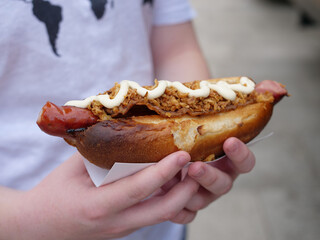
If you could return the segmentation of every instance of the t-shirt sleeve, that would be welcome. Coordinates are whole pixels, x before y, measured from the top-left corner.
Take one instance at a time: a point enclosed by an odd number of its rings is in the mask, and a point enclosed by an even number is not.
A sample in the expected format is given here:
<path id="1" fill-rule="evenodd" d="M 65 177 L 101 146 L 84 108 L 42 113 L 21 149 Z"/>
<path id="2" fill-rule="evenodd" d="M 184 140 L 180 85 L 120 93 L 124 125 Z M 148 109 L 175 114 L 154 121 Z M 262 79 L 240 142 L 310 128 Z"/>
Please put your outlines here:
<path id="1" fill-rule="evenodd" d="M 193 8 L 191 6 L 188 0 L 154 0 L 153 7 L 153 24 L 156 25 L 164 25 L 177 24 L 185 22 L 192 20 L 195 16 L 195 12 Z"/>

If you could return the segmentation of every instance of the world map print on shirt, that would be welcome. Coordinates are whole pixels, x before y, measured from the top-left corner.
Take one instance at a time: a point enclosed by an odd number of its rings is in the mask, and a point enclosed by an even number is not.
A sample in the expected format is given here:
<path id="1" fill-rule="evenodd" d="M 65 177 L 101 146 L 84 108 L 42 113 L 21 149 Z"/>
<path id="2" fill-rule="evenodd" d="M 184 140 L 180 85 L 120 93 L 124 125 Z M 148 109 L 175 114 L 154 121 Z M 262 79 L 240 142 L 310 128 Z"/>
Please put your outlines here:
<path id="1" fill-rule="evenodd" d="M 95 15 L 97 19 L 101 19 L 102 18 L 104 14 L 106 9 L 106 5 L 108 1 L 109 0 L 89 0 L 91 3 L 91 8 Z M 113 7 L 113 2 L 112 5 Z"/>
<path id="2" fill-rule="evenodd" d="M 60 57 L 57 47 L 57 43 L 60 27 L 61 22 L 62 24 L 63 18 L 63 9 L 61 6 L 52 4 L 49 0 L 22 0 L 23 2 L 32 4 L 32 12 L 36 19 L 43 23 L 45 25 L 49 40 L 49 43 L 54 54 L 58 57 Z M 91 9 L 93 13 L 97 20 L 102 19 L 105 14 L 108 3 L 110 2 L 110 9 L 114 8 L 114 0 L 85 0 L 91 2 Z M 141 0 L 143 5 L 148 4 L 152 5 L 154 0 Z"/>
<path id="3" fill-rule="evenodd" d="M 149 4 L 153 5 L 153 0 L 143 0 L 143 4 L 145 4 L 149 3 Z"/>
<path id="4" fill-rule="evenodd" d="M 62 21 L 62 7 L 57 5 L 52 5 L 50 2 L 41 0 L 33 0 L 32 2 L 33 6 L 32 10 L 35 17 L 40 21 L 44 23 L 48 34 L 49 40 L 52 50 L 56 56 L 59 56 L 58 51 L 57 53 L 56 43 L 59 31 L 59 26 Z"/>

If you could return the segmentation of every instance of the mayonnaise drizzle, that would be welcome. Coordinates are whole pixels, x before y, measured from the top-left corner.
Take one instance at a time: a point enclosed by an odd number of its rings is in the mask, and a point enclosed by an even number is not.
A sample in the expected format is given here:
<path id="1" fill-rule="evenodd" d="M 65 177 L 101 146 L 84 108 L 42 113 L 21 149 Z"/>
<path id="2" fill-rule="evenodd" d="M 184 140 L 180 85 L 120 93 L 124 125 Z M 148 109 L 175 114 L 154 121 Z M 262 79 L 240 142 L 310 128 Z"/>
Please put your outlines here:
<path id="1" fill-rule="evenodd" d="M 240 77 L 240 83 L 236 84 L 230 84 L 224 81 L 220 81 L 214 84 L 207 81 L 200 81 L 200 88 L 194 90 L 187 87 L 180 82 L 174 82 L 163 80 L 158 81 L 158 86 L 151 90 L 147 90 L 134 81 L 124 80 L 120 82 L 120 88 L 117 94 L 112 100 L 108 94 L 89 97 L 83 100 L 76 100 L 68 101 L 65 105 L 78 107 L 82 108 L 86 108 L 90 105 L 93 100 L 97 100 L 104 106 L 107 108 L 113 108 L 119 106 L 124 100 L 128 92 L 129 88 L 136 89 L 139 95 L 144 96 L 147 94 L 147 99 L 154 99 L 159 97 L 165 92 L 166 88 L 171 86 L 175 88 L 179 91 L 183 93 L 187 93 L 191 97 L 208 97 L 210 93 L 210 89 L 214 90 L 223 97 L 228 100 L 235 100 L 236 96 L 235 91 L 247 94 L 251 93 L 254 90 L 255 84 L 253 81 L 246 77 Z"/>

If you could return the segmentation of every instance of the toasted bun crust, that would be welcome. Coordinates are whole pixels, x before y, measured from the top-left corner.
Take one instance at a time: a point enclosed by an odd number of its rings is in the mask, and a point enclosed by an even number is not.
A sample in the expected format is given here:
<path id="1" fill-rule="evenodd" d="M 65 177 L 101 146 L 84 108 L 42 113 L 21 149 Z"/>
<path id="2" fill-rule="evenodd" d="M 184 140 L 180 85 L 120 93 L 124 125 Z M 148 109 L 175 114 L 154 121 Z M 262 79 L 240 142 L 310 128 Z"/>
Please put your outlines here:
<path id="1" fill-rule="evenodd" d="M 272 114 L 273 107 L 272 103 L 263 102 L 247 105 L 234 110 L 221 113 L 195 117 L 188 116 L 166 119 L 156 115 L 135 117 L 124 119 L 116 119 L 100 122 L 82 131 L 74 133 L 72 141 L 67 141 L 72 145 L 76 146 L 80 153 L 91 162 L 100 167 L 110 169 L 115 162 L 138 163 L 142 163 L 157 162 L 169 154 L 179 150 L 187 151 L 191 155 L 192 161 L 205 161 L 223 155 L 223 142 L 230 137 L 236 137 L 244 142 L 248 142 L 259 134 L 268 122 Z"/>

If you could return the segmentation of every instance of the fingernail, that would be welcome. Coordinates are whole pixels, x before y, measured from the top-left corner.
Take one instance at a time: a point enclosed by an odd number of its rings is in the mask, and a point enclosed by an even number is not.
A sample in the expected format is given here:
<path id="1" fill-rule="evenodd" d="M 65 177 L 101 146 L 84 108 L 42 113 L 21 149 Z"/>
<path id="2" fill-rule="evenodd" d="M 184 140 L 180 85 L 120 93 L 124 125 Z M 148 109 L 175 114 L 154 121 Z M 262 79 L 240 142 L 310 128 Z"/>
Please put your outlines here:
<path id="1" fill-rule="evenodd" d="M 232 152 L 236 152 L 238 150 L 239 146 L 239 142 L 238 141 L 234 141 L 232 145 L 230 146 L 229 151 Z"/>
<path id="2" fill-rule="evenodd" d="M 189 159 L 188 160 L 187 156 L 179 156 L 178 159 L 178 163 L 180 166 L 184 166 L 188 163 Z"/>

